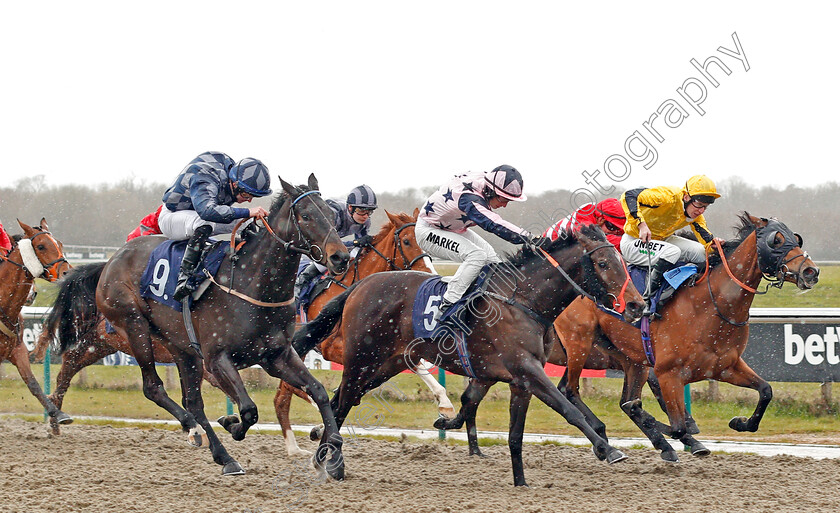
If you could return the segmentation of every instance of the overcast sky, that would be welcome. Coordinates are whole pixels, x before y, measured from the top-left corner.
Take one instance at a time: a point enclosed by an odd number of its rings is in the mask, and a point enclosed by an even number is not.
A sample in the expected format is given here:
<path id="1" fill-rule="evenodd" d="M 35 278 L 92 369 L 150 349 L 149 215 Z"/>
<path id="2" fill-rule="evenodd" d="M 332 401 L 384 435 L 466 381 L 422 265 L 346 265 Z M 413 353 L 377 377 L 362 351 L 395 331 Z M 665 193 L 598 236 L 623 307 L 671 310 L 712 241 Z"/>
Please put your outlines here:
<path id="1" fill-rule="evenodd" d="M 224 151 L 236 160 L 251 156 L 263 160 L 275 176 L 300 184 L 314 170 L 326 194 L 338 197 L 362 182 L 381 192 L 443 183 L 453 173 L 489 169 L 505 162 L 520 169 L 527 194 L 558 188 L 632 187 L 682 183 L 690 174 L 705 173 L 720 182 L 737 176 L 754 185 L 813 185 L 839 180 L 836 153 L 840 112 L 837 8 L 798 3 L 740 2 L 647 3 L 633 2 L 413 2 L 42 2 L 4 2 L 0 34 L 2 175 L 5 186 L 27 176 L 45 175 L 49 185 L 112 183 L 126 178 L 167 183 L 196 155 L 207 150 Z M 715 87 L 689 61 L 701 64 L 714 55 L 732 72 L 728 76 L 714 63 L 709 68 Z M 625 145 L 636 130 L 657 153 L 635 161 L 628 153 L 643 154 L 642 138 Z M 688 81 L 684 94 L 706 99 L 694 109 L 677 91 Z M 665 105 L 673 128 L 655 113 Z M 596 177 L 587 185 L 581 173 Z M 603 170 L 608 159 L 612 178 Z"/>

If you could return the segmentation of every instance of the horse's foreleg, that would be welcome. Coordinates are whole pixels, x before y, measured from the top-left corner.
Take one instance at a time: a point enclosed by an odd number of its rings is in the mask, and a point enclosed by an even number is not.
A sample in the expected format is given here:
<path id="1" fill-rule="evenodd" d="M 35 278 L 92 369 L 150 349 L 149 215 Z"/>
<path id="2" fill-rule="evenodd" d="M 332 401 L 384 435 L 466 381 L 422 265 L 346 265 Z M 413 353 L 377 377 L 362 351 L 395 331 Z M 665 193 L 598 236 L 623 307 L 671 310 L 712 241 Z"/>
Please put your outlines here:
<path id="1" fill-rule="evenodd" d="M 231 433 L 233 439 L 239 441 L 243 440 L 249 428 L 258 421 L 258 411 L 255 404 L 248 394 L 240 376 L 235 366 L 227 353 L 222 352 L 213 359 L 207 362 L 208 370 L 216 379 L 221 389 L 237 406 L 240 415 L 223 417 L 218 420 L 222 427 Z"/>
<path id="2" fill-rule="evenodd" d="M 561 415 L 571 424 L 578 428 L 593 444 L 593 451 L 600 460 L 605 460 L 611 464 L 626 459 L 625 455 L 617 449 L 609 445 L 604 439 L 599 436 L 586 420 L 583 414 L 554 386 L 537 360 L 529 358 L 514 369 L 509 369 L 514 378 L 513 385 L 526 389 Z"/>
<path id="3" fill-rule="evenodd" d="M 28 351 L 22 341 L 18 341 L 8 357 L 12 364 L 15 365 L 22 379 L 26 384 L 33 396 L 35 396 L 46 410 L 49 416 L 59 424 L 68 424 L 73 422 L 71 417 L 57 408 L 49 398 L 47 398 L 31 370 Z"/>
<path id="4" fill-rule="evenodd" d="M 63 398 L 71 383 L 73 377 L 82 369 L 96 362 L 100 359 L 117 351 L 109 346 L 95 344 L 83 344 L 65 352 L 62 356 L 62 364 L 56 379 L 56 386 L 55 390 L 49 397 L 59 410 L 63 405 Z M 53 434 L 60 435 L 60 429 L 59 424 L 54 417 L 50 417 L 50 423 Z"/>
<path id="5" fill-rule="evenodd" d="M 569 402 L 573 405 L 582 413 L 586 421 L 604 441 L 608 440 L 606 433 L 606 426 L 583 401 L 579 392 L 579 378 L 583 369 L 582 365 L 576 366 L 569 364 L 556 388 L 569 400 Z"/>
<path id="6" fill-rule="evenodd" d="M 206 437 L 214 462 L 222 466 L 222 475 L 240 475 L 245 473 L 244 469 L 227 451 L 213 430 L 205 414 L 201 386 L 203 379 L 204 370 L 202 366 L 202 361 L 190 348 L 189 352 L 180 352 L 173 354 L 179 371 L 184 405 L 194 417 L 196 422 L 203 428 L 204 433 L 200 433 L 194 440 L 199 443 L 203 442 L 203 438 Z"/>
<path id="7" fill-rule="evenodd" d="M 759 399 L 755 410 L 752 416 L 748 418 L 744 417 L 734 417 L 729 424 L 730 428 L 740 432 L 755 432 L 758 428 L 765 411 L 773 396 L 772 387 L 752 370 L 743 359 L 739 358 L 738 362 L 726 373 L 721 376 L 719 380 L 741 387 L 750 388 L 756 390 L 759 394 Z"/>
<path id="8" fill-rule="evenodd" d="M 292 430 L 290 419 L 290 408 L 293 395 L 298 394 L 303 395 L 306 401 L 318 408 L 306 394 L 292 387 L 286 382 L 281 380 L 274 398 L 274 402 L 275 412 L 283 434 L 286 445 L 287 453 L 289 457 L 304 456 L 310 456 L 311 452 L 299 448 Z"/>
<path id="9" fill-rule="evenodd" d="M 455 412 L 454 407 L 447 395 L 446 390 L 435 378 L 430 371 L 435 367 L 425 360 L 421 359 L 419 365 L 414 369 L 415 373 L 419 376 L 432 392 L 437 400 L 439 414 L 448 419 L 455 418 Z"/>
<path id="10" fill-rule="evenodd" d="M 522 458 L 522 451 L 524 427 L 528 408 L 530 403 L 531 393 L 516 386 L 511 385 L 510 412 L 509 447 L 512 463 L 515 486 L 527 486 L 524 474 L 524 470 Z"/>
<path id="11" fill-rule="evenodd" d="M 661 410 L 667 414 L 667 411 L 665 403 L 662 397 L 662 394 L 658 379 L 656 377 L 654 372 L 651 369 L 648 373 L 647 383 L 651 391 L 656 398 Z M 700 433 L 699 428 L 692 416 L 687 411 L 686 418 L 687 433 L 691 435 Z"/>
<path id="12" fill-rule="evenodd" d="M 684 386 L 685 384 L 679 376 L 680 369 L 670 369 L 666 371 L 661 369 L 657 373 L 662 396 L 669 419 L 670 423 L 670 430 L 667 426 L 657 424 L 662 431 L 676 439 L 680 439 L 687 434 L 686 419 L 686 408 L 684 400 Z"/>
<path id="13" fill-rule="evenodd" d="M 677 453 L 666 439 L 661 434 L 656 419 L 642 408 L 641 393 L 647 374 L 647 367 L 627 362 L 624 366 L 624 380 L 620 406 L 625 413 L 650 440 L 654 448 L 660 450 L 660 455 L 663 460 L 673 462 L 679 462 Z"/>
<path id="14" fill-rule="evenodd" d="M 286 346 L 274 360 L 265 366 L 266 371 L 271 375 L 285 381 L 290 385 L 304 391 L 317 404 L 324 423 L 324 433 L 317 451 L 314 457 L 314 463 L 319 469 L 324 467 L 327 454 L 331 451 L 331 457 L 326 463 L 326 472 L 336 480 L 344 480 L 344 463 L 342 450 L 343 440 L 326 391 L 322 384 L 310 373 L 301 360 L 290 346 Z"/>

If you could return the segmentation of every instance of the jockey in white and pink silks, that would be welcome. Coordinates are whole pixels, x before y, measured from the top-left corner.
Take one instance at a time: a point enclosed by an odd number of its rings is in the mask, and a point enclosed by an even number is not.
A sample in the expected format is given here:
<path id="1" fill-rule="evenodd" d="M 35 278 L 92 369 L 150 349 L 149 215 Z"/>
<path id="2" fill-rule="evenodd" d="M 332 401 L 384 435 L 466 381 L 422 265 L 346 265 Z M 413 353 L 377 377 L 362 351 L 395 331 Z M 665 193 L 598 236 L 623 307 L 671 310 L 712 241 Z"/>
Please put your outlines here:
<path id="1" fill-rule="evenodd" d="M 523 181 L 519 172 L 511 166 L 502 165 L 489 172 L 475 172 L 456 176 L 428 198 L 419 215 L 415 230 L 419 246 L 430 255 L 439 258 L 462 262 L 451 281 L 435 316 L 436 321 L 456 302 L 460 299 L 480 272 L 482 267 L 488 263 L 501 261 L 493 248 L 483 238 L 467 228 L 476 225 L 514 244 L 522 244 L 530 241 L 532 237 L 529 232 L 501 218 L 492 210 L 505 207 L 509 201 L 523 201 L 527 198 L 523 193 Z"/>

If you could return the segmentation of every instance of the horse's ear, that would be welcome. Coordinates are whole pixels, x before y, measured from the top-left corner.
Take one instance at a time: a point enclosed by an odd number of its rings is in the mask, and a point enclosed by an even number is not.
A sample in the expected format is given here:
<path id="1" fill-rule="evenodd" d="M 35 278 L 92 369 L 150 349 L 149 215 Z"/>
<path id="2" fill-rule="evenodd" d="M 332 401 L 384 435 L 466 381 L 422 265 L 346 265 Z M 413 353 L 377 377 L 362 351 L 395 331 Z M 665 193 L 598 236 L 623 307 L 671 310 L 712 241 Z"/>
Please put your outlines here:
<path id="1" fill-rule="evenodd" d="M 310 189 L 311 190 L 316 191 L 314 190 L 319 190 L 318 182 L 314 174 L 312 172 L 308 178 L 308 185 Z"/>
<path id="2" fill-rule="evenodd" d="M 283 190 L 293 198 L 295 198 L 301 194 L 302 194 L 302 191 L 293 185 L 286 182 L 278 174 L 278 179 L 280 180 Z"/>
<path id="3" fill-rule="evenodd" d="M 418 217 L 420 211 L 419 207 L 417 207 L 414 209 L 413 216 L 414 220 L 416 221 Z"/>
<path id="4" fill-rule="evenodd" d="M 30 226 L 22 222 L 18 219 L 17 220 L 17 221 L 24 233 L 25 237 L 30 237 L 34 234 L 35 230 Z"/>
<path id="5" fill-rule="evenodd" d="M 767 220 L 753 216 L 746 211 L 742 212 L 750 221 L 754 226 L 759 227 L 765 226 L 767 222 Z"/>
<path id="6" fill-rule="evenodd" d="M 41 229 L 44 231 L 49 231 L 49 228 L 46 221 L 45 217 L 42 217 L 40 224 Z"/>
<path id="7" fill-rule="evenodd" d="M 399 227 L 403 225 L 404 224 L 398 215 L 395 215 L 386 210 L 385 211 L 385 212 L 387 216 L 395 227 Z"/>

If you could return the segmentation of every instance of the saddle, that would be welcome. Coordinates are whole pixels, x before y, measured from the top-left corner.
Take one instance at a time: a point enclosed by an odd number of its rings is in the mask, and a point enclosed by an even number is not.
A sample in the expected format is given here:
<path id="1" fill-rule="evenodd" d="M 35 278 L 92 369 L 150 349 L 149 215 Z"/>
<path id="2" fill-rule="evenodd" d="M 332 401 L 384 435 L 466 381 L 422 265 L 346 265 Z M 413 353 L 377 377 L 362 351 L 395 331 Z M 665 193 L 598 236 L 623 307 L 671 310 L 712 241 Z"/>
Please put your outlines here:
<path id="1" fill-rule="evenodd" d="M 295 300 L 295 307 L 300 316 L 302 322 L 306 322 L 306 312 L 313 301 L 333 284 L 333 280 L 329 277 L 328 273 L 322 273 L 304 284 Z M 305 268 L 308 263 L 304 263 L 301 268 Z"/>

